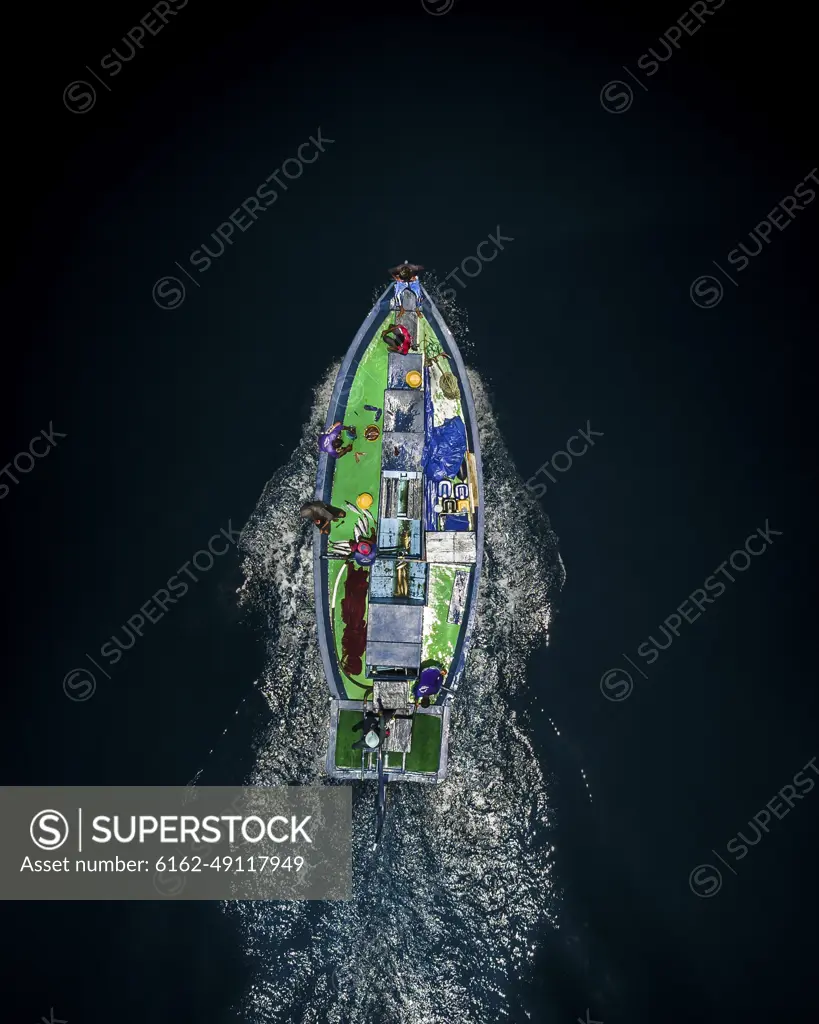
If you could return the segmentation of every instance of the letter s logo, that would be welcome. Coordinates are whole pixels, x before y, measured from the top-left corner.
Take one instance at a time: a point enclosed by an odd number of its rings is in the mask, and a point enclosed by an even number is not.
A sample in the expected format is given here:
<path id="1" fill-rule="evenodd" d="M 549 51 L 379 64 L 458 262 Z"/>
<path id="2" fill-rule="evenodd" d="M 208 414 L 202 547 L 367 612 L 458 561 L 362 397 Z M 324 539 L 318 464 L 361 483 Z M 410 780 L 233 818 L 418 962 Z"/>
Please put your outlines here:
<path id="1" fill-rule="evenodd" d="M 170 310 L 178 308 L 185 299 L 185 287 L 181 280 L 173 276 L 168 275 L 156 281 L 152 291 L 154 301 L 158 307 L 164 310 Z"/>
<path id="2" fill-rule="evenodd" d="M 35 845 L 44 850 L 51 851 L 60 848 L 68 837 L 69 828 L 67 820 L 58 810 L 44 810 L 35 815 L 30 824 L 30 836 Z"/>
<path id="3" fill-rule="evenodd" d="M 610 113 L 621 114 L 629 110 L 632 105 L 634 96 L 631 87 L 625 82 L 618 80 L 613 80 L 604 86 L 600 94 L 600 102 L 603 109 Z"/>

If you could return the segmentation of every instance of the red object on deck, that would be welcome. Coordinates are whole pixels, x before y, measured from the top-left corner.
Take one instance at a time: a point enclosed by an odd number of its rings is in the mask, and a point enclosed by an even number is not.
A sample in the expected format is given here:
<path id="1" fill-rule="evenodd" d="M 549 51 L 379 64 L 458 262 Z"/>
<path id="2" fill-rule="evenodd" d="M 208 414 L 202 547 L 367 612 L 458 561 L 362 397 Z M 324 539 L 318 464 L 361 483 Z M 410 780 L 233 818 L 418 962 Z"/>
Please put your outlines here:
<path id="1" fill-rule="evenodd" d="M 341 660 L 342 670 L 349 675 L 355 676 L 362 672 L 367 640 L 367 627 L 365 617 L 369 580 L 369 570 L 349 563 L 345 585 L 345 595 L 341 603 L 342 619 L 345 625 L 341 640 L 342 655 Z"/>

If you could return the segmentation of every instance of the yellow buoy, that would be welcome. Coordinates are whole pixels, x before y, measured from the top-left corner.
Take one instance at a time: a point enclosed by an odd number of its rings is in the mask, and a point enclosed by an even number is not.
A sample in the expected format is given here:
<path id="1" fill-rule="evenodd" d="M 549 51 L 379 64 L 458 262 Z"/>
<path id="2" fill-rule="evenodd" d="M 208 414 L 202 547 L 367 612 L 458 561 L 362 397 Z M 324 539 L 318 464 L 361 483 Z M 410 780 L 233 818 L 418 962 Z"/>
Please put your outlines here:
<path id="1" fill-rule="evenodd" d="M 420 387 L 422 380 L 420 372 L 416 370 L 410 370 L 406 375 L 405 380 L 409 387 L 414 388 Z"/>
<path id="2" fill-rule="evenodd" d="M 373 496 L 367 492 L 363 492 L 356 498 L 356 505 L 363 510 L 369 509 L 373 503 Z"/>

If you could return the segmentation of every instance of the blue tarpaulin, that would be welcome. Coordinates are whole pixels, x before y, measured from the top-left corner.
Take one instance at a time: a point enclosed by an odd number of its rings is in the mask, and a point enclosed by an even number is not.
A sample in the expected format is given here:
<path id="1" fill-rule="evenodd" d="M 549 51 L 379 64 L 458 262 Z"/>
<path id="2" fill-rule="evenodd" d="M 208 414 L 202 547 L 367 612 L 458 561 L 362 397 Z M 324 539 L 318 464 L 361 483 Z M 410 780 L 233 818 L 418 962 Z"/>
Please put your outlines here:
<path id="1" fill-rule="evenodd" d="M 438 481 L 455 477 L 461 467 L 466 451 L 466 435 L 464 421 L 458 417 L 452 417 L 439 426 L 433 426 L 428 434 L 422 460 L 427 479 Z"/>
<path id="2" fill-rule="evenodd" d="M 434 531 L 438 529 L 435 506 L 438 501 L 437 492 L 437 481 L 455 477 L 461 466 L 467 449 L 465 426 L 462 419 L 455 417 L 447 420 L 439 426 L 434 426 L 434 410 L 431 393 L 429 367 L 425 371 L 425 444 L 421 462 L 423 467 L 426 499 L 425 504 L 425 529 Z"/>
<path id="3" fill-rule="evenodd" d="M 451 513 L 446 515 L 445 520 L 445 530 L 450 531 L 469 531 L 469 518 L 467 513 Z"/>

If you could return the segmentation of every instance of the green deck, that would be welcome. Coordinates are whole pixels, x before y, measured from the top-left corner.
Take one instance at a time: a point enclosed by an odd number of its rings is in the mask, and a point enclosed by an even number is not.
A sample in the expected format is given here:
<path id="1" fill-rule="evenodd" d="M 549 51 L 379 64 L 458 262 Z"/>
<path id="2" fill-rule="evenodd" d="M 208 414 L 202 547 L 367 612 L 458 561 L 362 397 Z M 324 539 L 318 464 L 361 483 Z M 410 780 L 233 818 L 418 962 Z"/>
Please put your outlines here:
<path id="1" fill-rule="evenodd" d="M 336 742 L 335 764 L 340 767 L 360 768 L 361 764 L 362 750 L 352 750 L 352 744 L 361 737 L 361 730 L 353 731 L 353 726 L 362 719 L 361 713 L 348 710 L 340 710 Z"/>
<path id="2" fill-rule="evenodd" d="M 379 507 L 382 445 L 384 419 L 382 414 L 377 423 L 374 412 L 364 409 L 365 404 L 383 409 L 385 391 L 387 384 L 389 350 L 379 336 L 394 320 L 392 313 L 381 323 L 361 359 L 353 381 L 343 419 L 344 425 L 355 426 L 358 435 L 350 452 L 335 461 L 330 503 L 347 511 L 347 517 L 331 525 L 331 541 L 352 540 L 356 517 L 345 503 L 355 504 L 358 496 L 366 492 L 372 495 L 373 501 L 370 511 L 377 524 Z M 345 581 L 343 577 L 336 590 L 336 582 L 340 573 L 346 576 L 347 568 L 343 559 L 329 559 L 328 583 L 331 606 L 331 618 L 336 656 L 341 661 L 341 640 L 344 628 L 340 605 L 345 592 Z M 361 699 L 370 685 L 366 680 L 363 672 L 349 677 L 341 674 L 347 696 L 352 699 Z M 364 429 L 371 424 L 376 424 L 381 432 L 376 442 L 364 439 Z M 349 443 L 348 434 L 344 433 L 344 444 Z M 351 678 L 364 685 L 355 687 Z M 357 462 L 355 452 L 363 453 Z"/>
<path id="3" fill-rule="evenodd" d="M 330 536 L 333 541 L 351 540 L 356 518 L 345 505 L 345 500 L 355 504 L 358 495 L 366 491 L 373 496 L 372 514 L 377 521 L 379 503 L 382 447 L 382 432 L 376 442 L 364 439 L 364 431 L 367 426 L 376 422 L 374 413 L 363 408 L 367 404 L 382 409 L 387 381 L 389 352 L 386 344 L 380 340 L 380 333 L 394 321 L 390 315 L 381 325 L 366 350 L 357 369 L 344 414 L 344 425 L 356 427 L 358 437 L 353 442 L 353 450 L 335 461 L 330 503 L 347 510 L 347 517 L 332 526 Z M 376 425 L 383 432 L 383 414 Z M 363 453 L 357 463 L 355 452 Z M 350 443 L 345 432 L 344 444 Z"/>
<path id="4" fill-rule="evenodd" d="M 336 597 L 335 604 L 331 609 L 331 619 L 336 657 L 340 665 L 342 652 L 341 647 L 341 639 L 345 625 L 342 618 L 341 602 L 344 595 L 345 582 L 343 577 L 335 590 L 336 582 L 339 575 L 346 577 L 347 569 L 346 562 L 342 559 L 330 559 L 328 566 L 328 580 L 330 599 L 332 603 L 334 592 Z M 342 679 L 348 698 L 356 700 L 363 698 L 367 690 L 371 688 L 372 682 L 367 680 L 364 673 L 365 667 L 362 663 L 362 672 L 354 675 L 349 676 L 342 672 Z M 350 680 L 354 680 L 362 685 L 357 686 Z"/>
<path id="5" fill-rule="evenodd" d="M 465 568 L 439 564 L 430 564 L 428 570 L 428 592 L 427 605 L 424 610 L 422 646 L 422 666 L 431 663 L 443 666 L 448 669 L 452 662 L 461 625 L 447 622 L 451 597 L 457 569 Z"/>
<path id="6" fill-rule="evenodd" d="M 440 759 L 441 737 L 441 720 L 438 716 L 417 714 L 414 718 L 411 751 L 407 754 L 406 767 L 407 771 L 434 772 L 438 770 Z"/>
<path id="7" fill-rule="evenodd" d="M 419 714 L 414 717 L 412 739 L 412 748 L 406 759 L 406 770 L 411 771 L 435 773 L 438 769 L 440 760 L 441 734 L 441 719 L 437 716 Z M 335 763 L 338 768 L 361 768 L 362 750 L 352 750 L 352 744 L 361 737 L 361 730 L 354 731 L 353 726 L 362 719 L 361 712 L 342 709 L 339 713 L 339 721 L 336 742 Z M 401 755 L 393 753 L 388 755 L 391 767 L 400 763 Z"/>

